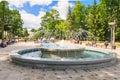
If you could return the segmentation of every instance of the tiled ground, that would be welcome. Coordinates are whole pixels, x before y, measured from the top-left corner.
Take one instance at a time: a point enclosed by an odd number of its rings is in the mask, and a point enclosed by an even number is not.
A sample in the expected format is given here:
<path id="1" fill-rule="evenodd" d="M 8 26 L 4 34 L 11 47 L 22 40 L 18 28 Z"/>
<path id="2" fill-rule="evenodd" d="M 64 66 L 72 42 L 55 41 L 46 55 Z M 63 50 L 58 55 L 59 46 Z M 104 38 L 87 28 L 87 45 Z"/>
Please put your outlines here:
<path id="1" fill-rule="evenodd" d="M 87 70 L 81 69 L 66 69 L 62 70 L 46 69 L 33 69 L 28 67 L 24 67 L 17 65 L 14 64 L 10 62 L 10 60 L 8 54 L 9 53 L 14 50 L 30 48 L 36 47 L 40 47 L 39 46 L 35 44 L 30 42 L 26 43 L 22 42 L 24 43 L 18 43 L 11 45 L 7 46 L 9 47 L 4 48 L 0 48 L 0 80 L 120 80 L 120 66 L 119 61 L 120 61 L 118 58 L 118 63 L 119 64 L 108 67 L 105 67 L 97 69 L 85 69 Z M 120 51 L 118 48 L 117 50 L 113 50 L 119 55 L 120 55 Z M 100 49 L 103 50 L 110 50 L 108 49 Z M 118 57 L 119 59 L 119 56 Z"/>

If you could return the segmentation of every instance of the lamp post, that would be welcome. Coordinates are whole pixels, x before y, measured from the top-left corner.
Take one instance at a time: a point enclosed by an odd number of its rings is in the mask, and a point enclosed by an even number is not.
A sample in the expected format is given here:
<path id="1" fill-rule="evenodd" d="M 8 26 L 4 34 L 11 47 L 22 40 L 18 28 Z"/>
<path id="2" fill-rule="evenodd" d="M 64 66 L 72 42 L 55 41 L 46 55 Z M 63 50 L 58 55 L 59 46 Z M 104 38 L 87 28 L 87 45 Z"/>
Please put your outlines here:
<path id="1" fill-rule="evenodd" d="M 114 34 L 115 30 L 115 20 L 114 22 L 110 22 L 109 24 L 111 27 L 111 42 L 110 40 L 111 45 L 111 49 L 116 49 L 115 42 L 115 32 Z"/>

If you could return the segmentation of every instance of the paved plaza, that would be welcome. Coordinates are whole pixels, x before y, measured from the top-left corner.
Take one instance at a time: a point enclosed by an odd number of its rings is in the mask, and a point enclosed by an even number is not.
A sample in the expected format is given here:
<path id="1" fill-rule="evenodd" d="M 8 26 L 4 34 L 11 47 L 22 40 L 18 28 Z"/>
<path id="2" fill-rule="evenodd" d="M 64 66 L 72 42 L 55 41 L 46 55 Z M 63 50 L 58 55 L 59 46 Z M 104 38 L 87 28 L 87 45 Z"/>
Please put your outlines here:
<path id="1" fill-rule="evenodd" d="M 0 48 L 0 80 L 120 80 L 120 62 L 119 64 L 120 58 L 120 49 L 112 50 L 117 53 L 118 61 L 118 63 L 112 66 L 100 68 L 90 69 L 65 69 L 61 70 L 49 69 L 34 69 L 29 67 L 25 67 L 13 64 L 14 63 L 11 63 L 10 59 L 9 54 L 11 51 L 25 49 L 39 47 L 39 44 L 38 43 L 30 42 L 21 42 L 17 43 L 10 45 L 5 48 Z M 109 49 L 99 48 L 91 47 L 89 48 L 92 48 L 100 50 L 109 51 L 107 50 L 112 51 Z"/>

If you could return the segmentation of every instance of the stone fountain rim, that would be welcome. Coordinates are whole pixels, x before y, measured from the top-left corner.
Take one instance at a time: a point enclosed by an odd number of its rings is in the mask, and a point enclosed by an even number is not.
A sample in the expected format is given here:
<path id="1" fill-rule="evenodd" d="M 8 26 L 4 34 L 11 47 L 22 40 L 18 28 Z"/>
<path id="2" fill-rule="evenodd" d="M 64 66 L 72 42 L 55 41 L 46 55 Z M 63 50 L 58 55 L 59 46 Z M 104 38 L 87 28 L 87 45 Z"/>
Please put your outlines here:
<path id="1" fill-rule="evenodd" d="M 84 65 L 88 64 L 86 65 L 91 64 L 96 64 L 108 62 L 114 60 L 112 59 L 116 59 L 116 57 L 115 53 L 110 52 L 105 54 L 109 54 L 111 56 L 107 57 L 106 57 L 98 59 L 80 59 L 82 58 L 78 59 L 73 59 L 69 58 L 71 59 L 67 59 L 61 58 L 63 59 L 58 59 L 44 58 L 33 58 L 29 57 L 27 58 L 23 57 L 19 54 L 17 53 L 20 51 L 25 51 L 23 50 L 17 50 L 19 51 L 15 51 L 11 53 L 10 52 L 10 56 L 13 62 L 19 61 L 27 63 L 36 64 L 48 64 L 57 65 L 55 64 L 59 65 L 57 64 L 62 65 L 60 64 L 65 65 Z M 36 49 L 41 49 L 39 48 L 33 48 Z M 28 50 L 32 50 L 30 49 L 25 49 Z"/>

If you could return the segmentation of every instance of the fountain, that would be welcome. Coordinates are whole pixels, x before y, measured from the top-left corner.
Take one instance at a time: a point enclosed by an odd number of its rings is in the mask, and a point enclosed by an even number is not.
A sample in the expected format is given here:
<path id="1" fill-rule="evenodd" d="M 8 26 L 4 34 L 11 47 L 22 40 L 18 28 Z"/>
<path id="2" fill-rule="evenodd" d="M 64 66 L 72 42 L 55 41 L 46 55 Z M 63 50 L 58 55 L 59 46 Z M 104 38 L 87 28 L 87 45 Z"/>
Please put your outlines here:
<path id="1" fill-rule="evenodd" d="M 49 42 L 51 43 L 42 43 L 43 46 L 40 48 L 42 55 L 43 53 L 42 57 L 47 58 L 51 56 L 52 55 L 57 56 L 54 58 L 74 58 L 72 57 L 77 58 L 78 56 L 78 59 L 80 55 L 81 57 L 83 50 L 84 52 L 84 47 L 69 45 L 71 44 L 68 45 L 64 43 L 64 40 L 61 41 L 61 42 L 57 44 L 53 43 Z"/>
<path id="2" fill-rule="evenodd" d="M 46 42 L 46 40 L 45 40 L 40 44 L 43 45 L 39 48 L 30 49 L 22 50 L 14 52 L 13 51 L 11 55 L 12 62 L 25 66 L 28 66 L 38 68 L 47 68 L 58 69 L 75 68 L 96 68 L 100 67 L 109 66 L 113 65 L 116 61 L 116 57 L 115 53 L 102 51 L 92 50 L 87 49 L 87 47 L 79 46 L 81 45 L 69 44 L 64 41 L 65 40 L 60 40 L 62 41 L 58 43 L 54 43 L 54 41 L 52 38 L 52 42 Z M 81 33 L 79 32 L 79 34 L 83 34 Z M 75 33 L 75 34 L 79 35 L 76 33 Z"/>

